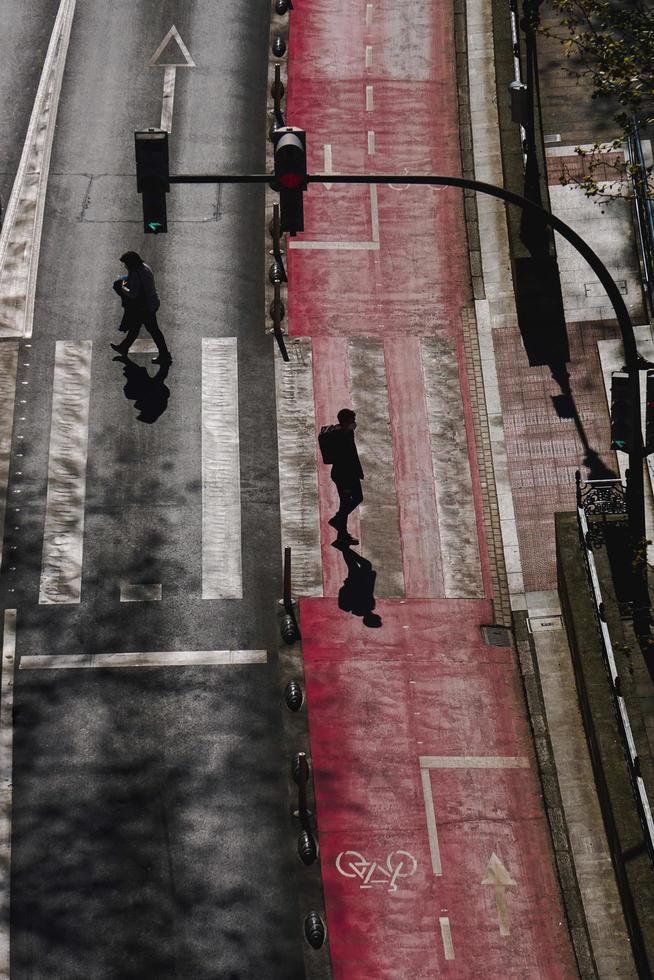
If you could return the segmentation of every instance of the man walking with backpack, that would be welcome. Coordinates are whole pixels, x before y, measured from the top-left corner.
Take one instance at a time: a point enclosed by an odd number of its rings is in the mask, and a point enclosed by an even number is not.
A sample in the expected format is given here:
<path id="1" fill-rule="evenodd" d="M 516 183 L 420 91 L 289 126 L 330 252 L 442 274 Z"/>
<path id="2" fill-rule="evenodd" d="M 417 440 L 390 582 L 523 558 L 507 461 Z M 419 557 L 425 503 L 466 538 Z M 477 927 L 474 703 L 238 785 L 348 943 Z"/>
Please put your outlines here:
<path id="1" fill-rule="evenodd" d="M 361 482 L 364 477 L 357 451 L 354 436 L 356 425 L 356 414 L 353 410 L 345 408 L 338 411 L 338 425 L 324 426 L 319 433 L 319 443 L 324 463 L 332 464 L 331 477 L 338 490 L 340 506 L 338 512 L 327 522 L 337 530 L 337 543 L 345 545 L 359 544 L 359 541 L 347 532 L 347 518 L 363 500 Z"/>

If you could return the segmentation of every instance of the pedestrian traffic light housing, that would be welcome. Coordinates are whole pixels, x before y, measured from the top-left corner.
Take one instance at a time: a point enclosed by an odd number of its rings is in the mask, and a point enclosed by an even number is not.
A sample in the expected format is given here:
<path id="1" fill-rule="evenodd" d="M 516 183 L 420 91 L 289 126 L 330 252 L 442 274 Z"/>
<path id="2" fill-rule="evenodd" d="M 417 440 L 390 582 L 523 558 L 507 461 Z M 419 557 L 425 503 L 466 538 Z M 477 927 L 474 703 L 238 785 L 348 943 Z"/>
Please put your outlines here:
<path id="1" fill-rule="evenodd" d="M 292 236 L 304 230 L 303 217 L 303 194 L 308 185 L 307 174 L 306 143 L 306 132 L 296 127 L 288 126 L 276 129 L 272 135 L 274 150 L 274 178 L 269 185 L 280 194 L 280 231 L 287 231 Z"/>
<path id="2" fill-rule="evenodd" d="M 144 232 L 150 234 L 167 233 L 167 219 L 166 196 L 170 189 L 169 174 L 168 131 L 151 128 L 146 130 L 135 131 L 135 148 L 137 179 L 137 191 L 142 194 Z"/>
<path id="3" fill-rule="evenodd" d="M 633 392 L 629 374 L 625 372 L 614 372 L 611 378 L 611 448 L 627 453 L 632 452 L 634 447 L 634 427 L 636 411 L 640 406 L 634 404 Z"/>

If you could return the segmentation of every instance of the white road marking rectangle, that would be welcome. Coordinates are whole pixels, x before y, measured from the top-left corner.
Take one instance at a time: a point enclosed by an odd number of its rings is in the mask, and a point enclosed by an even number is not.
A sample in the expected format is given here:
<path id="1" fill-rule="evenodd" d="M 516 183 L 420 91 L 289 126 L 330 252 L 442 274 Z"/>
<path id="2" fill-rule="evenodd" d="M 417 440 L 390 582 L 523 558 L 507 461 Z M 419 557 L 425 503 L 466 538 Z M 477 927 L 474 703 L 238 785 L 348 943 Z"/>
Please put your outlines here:
<path id="1" fill-rule="evenodd" d="M 375 151 L 375 135 L 374 131 L 368 131 L 367 135 L 368 143 L 368 155 L 374 155 Z"/>
<path id="2" fill-rule="evenodd" d="M 420 353 L 436 504 L 445 596 L 453 598 L 481 598 L 484 594 L 474 500 L 470 490 L 472 481 L 468 450 L 468 441 L 456 348 L 453 339 L 448 337 L 426 337 L 420 339 Z"/>
<path id="3" fill-rule="evenodd" d="M 166 65 L 164 73 L 162 107 L 160 127 L 161 129 L 170 133 L 172 129 L 176 75 L 176 66 Z"/>
<path id="4" fill-rule="evenodd" d="M 207 599 L 242 598 L 241 514 L 238 390 L 237 341 L 235 337 L 202 339 L 202 598 Z"/>
<path id="5" fill-rule="evenodd" d="M 222 650 L 216 651 L 133 652 L 124 653 L 90 654 L 53 656 L 45 655 L 30 655 L 19 658 L 19 669 L 23 670 L 88 668 L 173 667 L 266 664 L 268 653 L 264 650 Z"/>
<path id="6" fill-rule="evenodd" d="M 366 85 L 366 111 L 373 111 L 374 104 L 373 85 Z"/>
<path id="7" fill-rule="evenodd" d="M 366 3 L 366 26 L 368 27 L 372 26 L 373 18 L 373 3 Z"/>
<path id="8" fill-rule="evenodd" d="M 366 68 L 372 67 L 372 56 L 373 54 L 371 45 L 367 45 L 365 51 L 365 64 Z"/>
<path id="9" fill-rule="evenodd" d="M 420 768 L 424 770 L 443 768 L 481 769 L 488 768 L 529 768 L 529 760 L 525 757 L 472 756 L 468 757 L 446 756 L 420 756 Z"/>
<path id="10" fill-rule="evenodd" d="M 13 695 L 16 637 L 16 609 L 6 609 L 4 616 L 4 624 L 2 654 L 2 672 L 0 688 L 0 980 L 10 980 L 10 900 L 11 854 L 12 803 L 13 789 Z"/>
<path id="11" fill-rule="evenodd" d="M 148 601 L 160 601 L 162 598 L 162 587 L 161 583 L 150 583 L 146 584 L 140 583 L 120 583 L 120 602 Z"/>
<path id="12" fill-rule="evenodd" d="M 439 848 L 438 838 L 431 786 L 431 779 L 429 769 L 421 768 L 421 779 L 424 801 L 427 826 L 433 873 L 438 876 L 442 875 L 442 865 Z"/>
<path id="13" fill-rule="evenodd" d="M 45 521 L 39 603 L 80 603 L 83 543 L 92 345 L 91 341 L 66 342 L 58 341 L 55 348 L 55 358 Z"/>
<path id="14" fill-rule="evenodd" d="M 285 339 L 290 361 L 284 363 L 274 352 L 277 414 L 278 454 L 282 543 L 292 548 L 292 569 L 293 589 L 299 596 L 323 596 L 322 562 L 319 517 L 319 498 L 316 462 L 317 442 L 314 398 L 311 338 L 289 338 Z"/>
<path id="15" fill-rule="evenodd" d="M 439 920 L 445 960 L 455 960 L 449 917 L 445 916 L 440 916 Z"/>

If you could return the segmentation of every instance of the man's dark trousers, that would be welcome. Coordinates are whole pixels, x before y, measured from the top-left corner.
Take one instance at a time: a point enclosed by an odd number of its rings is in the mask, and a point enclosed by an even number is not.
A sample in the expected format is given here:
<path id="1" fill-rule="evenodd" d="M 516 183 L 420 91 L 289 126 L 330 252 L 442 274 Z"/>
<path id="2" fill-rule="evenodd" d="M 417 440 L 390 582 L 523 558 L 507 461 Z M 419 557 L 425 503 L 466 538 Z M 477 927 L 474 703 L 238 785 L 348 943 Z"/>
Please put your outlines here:
<path id="1" fill-rule="evenodd" d="M 168 350 L 165 340 L 157 322 L 156 313 L 141 309 L 129 310 L 128 330 L 124 340 L 120 346 L 127 352 L 137 338 L 140 330 L 142 324 L 150 334 L 157 347 L 159 356 L 169 356 Z"/>
<path id="2" fill-rule="evenodd" d="M 360 479 L 354 479 L 350 478 L 347 482 L 339 482 L 336 478 L 332 477 L 336 485 L 339 496 L 339 509 L 334 518 L 334 523 L 339 531 L 347 532 L 347 523 L 349 515 L 358 507 L 363 500 L 362 488 Z"/>

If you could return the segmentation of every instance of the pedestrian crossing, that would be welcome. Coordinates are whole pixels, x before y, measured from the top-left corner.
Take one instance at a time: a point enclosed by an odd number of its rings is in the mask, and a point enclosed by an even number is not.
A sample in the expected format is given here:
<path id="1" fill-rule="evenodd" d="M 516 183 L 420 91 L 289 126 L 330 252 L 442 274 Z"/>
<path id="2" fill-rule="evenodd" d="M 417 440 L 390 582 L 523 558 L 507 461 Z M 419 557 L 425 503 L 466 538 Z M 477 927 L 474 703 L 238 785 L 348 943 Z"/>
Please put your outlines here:
<path id="1" fill-rule="evenodd" d="M 91 373 L 92 341 L 68 342 L 58 341 L 55 348 L 55 354 L 45 522 L 39 597 L 39 603 L 80 603 L 81 593 L 83 544 Z"/>
<path id="2" fill-rule="evenodd" d="M 360 538 L 360 549 L 377 571 L 376 594 L 379 598 L 481 597 L 483 593 L 477 526 L 455 342 L 450 338 L 401 338 L 401 353 L 394 338 L 288 338 L 289 363 L 274 354 L 281 526 L 280 556 L 284 546 L 292 547 L 294 595 L 306 596 L 336 595 L 343 581 L 343 558 L 329 546 L 335 536 L 327 521 L 337 508 L 337 495 L 327 467 L 319 458 L 316 434 L 321 425 L 333 422 L 339 407 L 352 406 L 358 414 L 357 443 L 365 474 L 364 501 L 349 528 Z M 198 414 L 201 431 L 201 458 L 198 462 L 201 507 L 200 595 L 207 600 L 244 598 L 238 343 L 235 337 L 203 338 Z M 89 440 L 93 346 L 91 340 L 57 342 L 55 346 L 45 513 L 39 586 L 39 604 L 74 604 L 82 601 L 87 471 Z M 0 413 L 6 425 L 0 433 L 0 505 L 7 491 L 11 424 L 15 394 L 17 343 L 0 345 L 4 381 L 0 388 Z M 122 577 L 114 585 L 120 602 L 160 602 L 166 593 L 166 584 L 156 580 L 147 585 Z"/>

